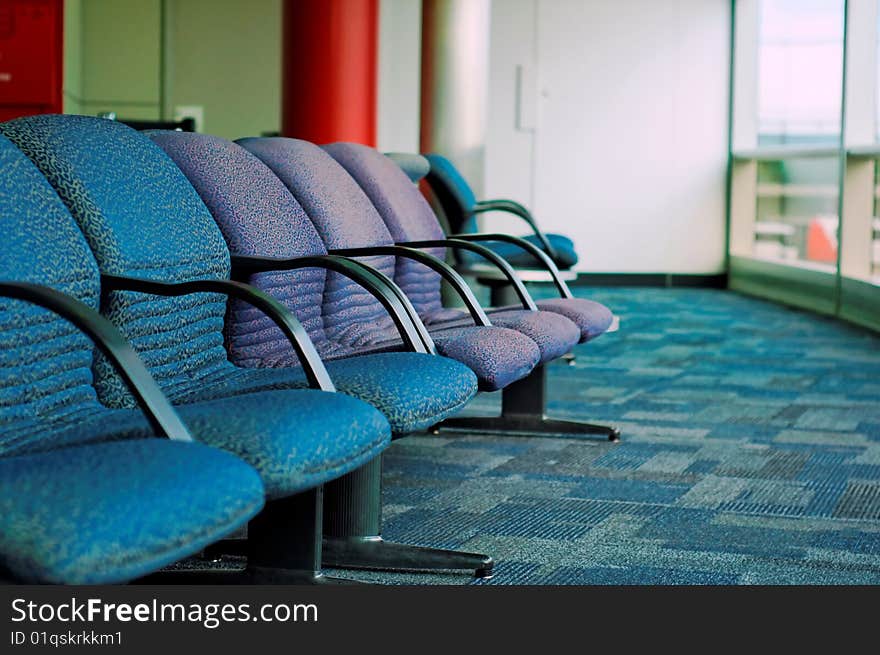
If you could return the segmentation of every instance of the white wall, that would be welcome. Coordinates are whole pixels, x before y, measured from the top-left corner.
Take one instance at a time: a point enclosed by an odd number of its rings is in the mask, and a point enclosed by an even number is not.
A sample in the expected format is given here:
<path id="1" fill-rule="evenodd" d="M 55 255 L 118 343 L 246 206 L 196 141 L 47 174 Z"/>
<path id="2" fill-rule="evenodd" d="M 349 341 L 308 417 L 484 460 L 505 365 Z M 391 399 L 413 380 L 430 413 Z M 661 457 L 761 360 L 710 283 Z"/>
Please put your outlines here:
<path id="1" fill-rule="evenodd" d="M 417 152 L 419 147 L 421 22 L 421 0 L 380 0 L 379 27 L 377 114 L 377 147 L 386 152 Z"/>
<path id="2" fill-rule="evenodd" d="M 535 82 L 537 70 L 535 21 L 538 9 L 536 0 L 494 0 L 492 10 L 490 56 L 490 97 L 486 155 L 485 198 L 514 198 L 533 208 L 534 176 L 535 119 L 538 100 Z M 523 226 L 506 220 L 489 218 L 485 223 L 506 231 L 513 224 L 519 229 Z M 519 88 L 520 80 L 525 83 L 524 88 Z"/>
<path id="3" fill-rule="evenodd" d="M 580 271 L 712 273 L 723 269 L 728 94 L 729 2 L 723 0 L 534 0 L 536 8 L 533 33 L 538 71 L 538 100 L 534 163 L 526 162 L 504 107 L 512 105 L 512 97 L 495 94 L 491 123 L 506 123 L 508 132 L 499 129 L 489 136 L 489 166 L 510 169 L 516 160 L 534 167 L 533 195 L 512 173 L 488 172 L 487 196 L 511 195 L 530 202 L 545 229 L 572 235 L 581 254 Z M 495 29 L 494 36 L 493 53 L 501 53 L 523 39 L 524 0 L 495 0 L 495 26 L 519 20 L 519 30 Z M 509 76 L 516 62 L 503 58 L 493 63 L 493 74 Z M 502 82 L 494 78 L 495 92 Z"/>
<path id="4" fill-rule="evenodd" d="M 486 152 L 485 197 L 512 197 L 532 207 L 544 228 L 573 236 L 582 258 L 578 270 L 600 272 L 654 272 L 709 273 L 721 271 L 724 263 L 730 0 L 496 0 L 492 8 L 490 117 Z M 419 87 L 418 42 L 420 3 L 416 0 L 382 0 L 379 90 L 379 147 L 388 150 L 414 150 L 418 143 L 417 115 Z M 520 226 L 509 220 L 490 216 L 484 224 L 490 229 Z M 517 67 L 521 68 L 522 91 L 518 88 Z"/>

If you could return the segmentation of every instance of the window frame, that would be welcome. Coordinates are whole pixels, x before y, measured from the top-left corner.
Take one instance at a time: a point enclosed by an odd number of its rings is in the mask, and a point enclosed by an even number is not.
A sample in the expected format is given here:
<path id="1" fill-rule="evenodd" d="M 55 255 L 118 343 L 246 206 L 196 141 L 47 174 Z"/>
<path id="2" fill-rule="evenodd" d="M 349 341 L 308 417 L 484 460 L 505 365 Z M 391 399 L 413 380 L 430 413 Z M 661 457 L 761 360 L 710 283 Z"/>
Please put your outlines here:
<path id="1" fill-rule="evenodd" d="M 758 13 L 760 0 L 731 0 L 731 55 L 727 219 L 729 288 L 831 315 L 880 330 L 880 279 L 873 275 L 872 249 L 876 191 L 875 178 L 880 152 L 880 120 L 878 116 L 878 62 L 880 0 L 844 0 L 840 139 L 837 145 L 761 145 L 757 144 L 758 72 Z M 757 210 L 757 174 L 759 162 L 808 157 L 836 157 L 838 161 L 837 234 L 838 244 L 836 268 L 833 272 L 803 262 L 763 259 L 754 255 L 755 226 Z"/>

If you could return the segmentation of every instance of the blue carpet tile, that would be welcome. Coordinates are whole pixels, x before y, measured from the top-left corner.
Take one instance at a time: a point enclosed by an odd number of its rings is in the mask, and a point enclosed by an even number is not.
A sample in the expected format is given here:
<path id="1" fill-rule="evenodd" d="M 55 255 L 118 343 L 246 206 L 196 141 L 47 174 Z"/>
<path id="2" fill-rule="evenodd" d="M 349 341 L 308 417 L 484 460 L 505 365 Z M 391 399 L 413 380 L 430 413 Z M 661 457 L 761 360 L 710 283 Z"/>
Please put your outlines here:
<path id="1" fill-rule="evenodd" d="M 548 438 L 417 435 L 400 440 L 391 447 L 385 460 L 384 532 L 387 539 L 491 554 L 498 562 L 494 578 L 478 582 L 461 575 L 358 573 L 352 576 L 391 584 L 880 584 L 880 337 L 840 322 L 720 290 L 595 288 L 577 290 L 578 295 L 604 302 L 622 318 L 620 330 L 577 348 L 573 367 L 558 361 L 549 367 L 549 407 L 551 415 L 619 425 L 624 436 L 621 444 Z M 473 413 L 499 412 L 499 394 L 480 395 L 466 411 Z"/>

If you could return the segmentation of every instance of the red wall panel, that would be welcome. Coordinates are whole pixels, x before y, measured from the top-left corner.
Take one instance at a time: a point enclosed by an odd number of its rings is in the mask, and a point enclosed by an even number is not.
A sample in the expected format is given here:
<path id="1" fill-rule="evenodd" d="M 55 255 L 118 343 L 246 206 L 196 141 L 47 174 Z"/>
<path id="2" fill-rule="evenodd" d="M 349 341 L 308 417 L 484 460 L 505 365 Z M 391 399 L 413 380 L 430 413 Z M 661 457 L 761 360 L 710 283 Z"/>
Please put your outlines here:
<path id="1" fill-rule="evenodd" d="M 63 0 L 0 0 L 0 121 L 35 113 L 60 113 L 62 109 L 63 61 Z"/>

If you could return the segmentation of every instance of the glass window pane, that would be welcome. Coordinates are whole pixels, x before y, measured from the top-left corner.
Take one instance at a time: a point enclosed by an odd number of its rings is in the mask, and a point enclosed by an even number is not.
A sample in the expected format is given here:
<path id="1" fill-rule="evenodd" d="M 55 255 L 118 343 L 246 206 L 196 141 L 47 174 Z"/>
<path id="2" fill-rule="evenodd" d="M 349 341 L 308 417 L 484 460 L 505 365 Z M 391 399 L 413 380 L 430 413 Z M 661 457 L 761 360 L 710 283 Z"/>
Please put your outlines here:
<path id="1" fill-rule="evenodd" d="M 876 32 L 874 59 L 875 76 L 874 91 L 875 129 L 875 141 L 880 142 L 880 0 L 877 0 L 878 9 L 875 28 Z"/>
<path id="2" fill-rule="evenodd" d="M 875 284 L 880 284 L 880 160 L 875 166 L 874 208 L 871 225 L 871 231 L 867 245 L 870 249 L 871 271 L 870 269 L 871 281 Z"/>
<path id="3" fill-rule="evenodd" d="M 838 157 L 812 157 L 760 162 L 758 167 L 757 200 L 754 253 L 756 257 L 795 264 L 804 264 L 823 269 L 836 270 L 837 255 Z"/>
<path id="4" fill-rule="evenodd" d="M 758 145 L 773 144 L 836 143 L 839 138 L 842 83 L 844 8 L 844 0 L 761 0 L 758 23 Z"/>

